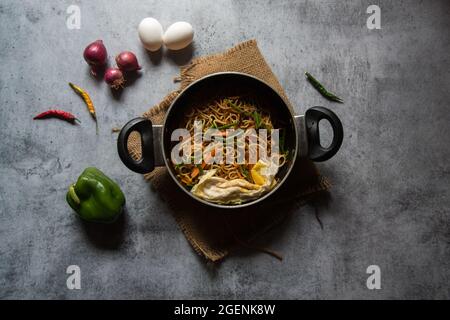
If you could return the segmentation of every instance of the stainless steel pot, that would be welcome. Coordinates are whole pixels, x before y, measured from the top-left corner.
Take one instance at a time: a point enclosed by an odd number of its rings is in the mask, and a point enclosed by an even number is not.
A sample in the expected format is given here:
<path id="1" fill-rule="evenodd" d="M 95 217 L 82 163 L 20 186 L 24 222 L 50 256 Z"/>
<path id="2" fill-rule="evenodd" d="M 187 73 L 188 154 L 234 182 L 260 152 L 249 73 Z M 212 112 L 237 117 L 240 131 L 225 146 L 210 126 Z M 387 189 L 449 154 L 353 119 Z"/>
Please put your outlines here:
<path id="1" fill-rule="evenodd" d="M 118 138 L 118 153 L 123 163 L 131 170 L 138 173 L 149 173 L 159 166 L 166 166 L 171 176 L 177 185 L 196 201 L 200 201 L 206 205 L 219 208 L 238 208 L 252 205 L 265 199 L 277 191 L 290 174 L 297 157 L 306 157 L 317 162 L 327 160 L 334 156 L 341 146 L 343 138 L 343 130 L 341 122 L 334 112 L 326 108 L 316 106 L 307 110 L 304 115 L 293 115 L 287 104 L 279 94 L 269 85 L 260 79 L 246 74 L 233 72 L 224 72 L 209 75 L 194 82 L 182 91 L 167 111 L 163 125 L 153 125 L 149 119 L 139 117 L 132 120 L 123 127 Z M 285 144 L 292 156 L 290 161 L 280 169 L 277 175 L 279 182 L 274 188 L 260 198 L 238 205 L 224 205 L 212 203 L 196 197 L 179 182 L 170 161 L 171 148 L 173 144 L 171 140 L 171 133 L 179 126 L 187 106 L 209 99 L 222 96 L 247 95 L 250 93 L 259 99 L 270 112 L 272 118 L 277 120 L 287 130 Z M 135 131 L 140 132 L 142 147 L 142 158 L 136 161 L 132 158 L 128 151 L 127 146 L 129 135 Z M 331 144 L 325 148 L 320 145 L 319 122 L 323 119 L 329 120 L 333 131 L 333 138 Z"/>

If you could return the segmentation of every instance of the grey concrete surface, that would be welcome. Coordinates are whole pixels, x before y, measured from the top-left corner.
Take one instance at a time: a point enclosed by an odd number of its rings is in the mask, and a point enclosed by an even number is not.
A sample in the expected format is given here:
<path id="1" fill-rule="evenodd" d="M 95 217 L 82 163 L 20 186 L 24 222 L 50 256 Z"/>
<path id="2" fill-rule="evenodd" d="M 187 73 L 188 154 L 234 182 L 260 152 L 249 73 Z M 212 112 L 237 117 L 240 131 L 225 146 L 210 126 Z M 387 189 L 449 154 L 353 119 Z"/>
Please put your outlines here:
<path id="1" fill-rule="evenodd" d="M 450 1 L 239 1 L 24 1 L 0 0 L 0 249 L 0 299 L 180 298 L 391 299 L 450 298 L 450 114 L 449 110 L 450 92 Z M 178 228 L 167 207 L 140 176 L 129 171 L 121 164 L 115 148 L 116 136 L 111 129 L 142 113 L 177 86 L 172 81 L 180 65 L 187 63 L 191 57 L 218 52 L 250 38 L 256 38 L 262 51 L 299 113 L 314 105 L 329 106 L 341 117 L 345 130 L 345 139 L 340 154 L 318 167 L 334 182 L 329 205 L 319 209 L 323 230 L 318 226 L 312 206 L 299 207 L 289 221 L 258 240 L 284 256 L 283 263 L 261 253 L 240 251 L 213 268 L 195 254 Z M 65 194 L 68 186 L 86 166 L 97 166 L 119 181 L 127 197 L 127 213 L 121 226 L 104 242 L 102 231 L 83 225 L 66 205 Z M 82 57 L 84 46 L 95 39 L 104 39 L 111 58 L 123 48 L 135 51 L 144 68 L 141 76 L 119 96 L 113 96 L 105 84 L 91 78 Z M 196 32 L 194 47 L 190 52 L 150 56 L 140 47 L 135 27 L 146 15 L 158 18 L 165 28 L 179 19 L 191 22 Z M 88 88 L 98 108 L 100 135 L 96 136 L 94 125 L 80 100 L 66 85 L 69 80 Z M 58 107 L 77 113 L 83 125 L 72 126 L 60 121 L 32 122 L 32 116 L 50 107 Z M 342 105 L 327 102 L 305 81 L 303 71 L 310 71 L 346 101 Z M 73 264 L 81 267 L 82 290 L 66 289 L 66 267 Z M 81 30 L 66 29 L 66 9 L 71 3 L 81 7 Z M 371 3 L 381 6 L 381 30 L 368 30 L 366 9 Z M 380 265 L 382 290 L 368 290 L 366 268 L 370 265 Z"/>

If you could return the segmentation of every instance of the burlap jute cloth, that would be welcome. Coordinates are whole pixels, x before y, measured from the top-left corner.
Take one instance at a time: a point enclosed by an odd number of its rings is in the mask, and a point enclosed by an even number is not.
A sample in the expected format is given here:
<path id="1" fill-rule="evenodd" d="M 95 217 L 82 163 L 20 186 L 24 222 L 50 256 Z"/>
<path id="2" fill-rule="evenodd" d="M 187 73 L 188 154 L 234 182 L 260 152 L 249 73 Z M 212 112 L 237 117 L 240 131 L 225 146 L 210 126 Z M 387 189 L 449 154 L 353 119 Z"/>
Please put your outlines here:
<path id="1" fill-rule="evenodd" d="M 295 167 L 282 187 L 273 195 L 261 203 L 243 209 L 221 210 L 208 207 L 195 201 L 178 188 L 168 173 L 166 168 L 156 168 L 152 173 L 144 175 L 145 179 L 150 180 L 153 186 L 153 190 L 159 193 L 162 199 L 167 202 L 171 213 L 195 251 L 210 261 L 218 261 L 222 259 L 236 246 L 244 246 L 260 249 L 269 253 L 270 251 L 257 247 L 254 240 L 282 221 L 299 206 L 318 193 L 327 190 L 330 185 L 327 179 L 319 174 L 313 163 L 308 160 L 297 160 Z M 267 82 L 272 86 L 288 101 L 284 91 L 259 50 L 255 40 L 251 40 L 239 44 L 223 53 L 196 58 L 189 65 L 182 67 L 178 80 L 181 84 L 179 90 L 173 92 L 168 95 L 157 105 L 153 107 L 142 116 L 149 118 L 155 124 L 161 124 L 167 110 L 180 91 L 194 81 L 206 75 L 217 72 L 230 71 L 242 72 L 253 75 Z M 138 134 L 131 134 L 128 143 L 128 148 L 132 156 L 139 159 L 141 154 L 140 138 Z"/>

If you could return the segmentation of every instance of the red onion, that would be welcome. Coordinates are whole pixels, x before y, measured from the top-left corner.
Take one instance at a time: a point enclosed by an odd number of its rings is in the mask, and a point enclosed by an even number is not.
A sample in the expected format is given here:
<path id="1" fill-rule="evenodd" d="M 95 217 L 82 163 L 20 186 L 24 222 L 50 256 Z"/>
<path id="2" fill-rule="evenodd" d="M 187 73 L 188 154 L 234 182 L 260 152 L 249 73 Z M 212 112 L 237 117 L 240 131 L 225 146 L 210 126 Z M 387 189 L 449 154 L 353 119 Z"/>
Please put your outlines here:
<path id="1" fill-rule="evenodd" d="M 86 47 L 84 51 L 84 58 L 91 67 L 91 74 L 97 77 L 97 71 L 102 68 L 106 65 L 107 53 L 106 47 L 104 45 L 102 40 L 97 40 Z"/>
<path id="2" fill-rule="evenodd" d="M 110 85 L 113 89 L 118 89 L 123 88 L 125 81 L 123 74 L 121 70 L 116 68 L 108 68 L 105 73 L 104 78 L 105 82 Z"/>
<path id="3" fill-rule="evenodd" d="M 126 72 L 131 72 L 136 71 L 141 69 L 141 68 L 135 55 L 135 54 L 129 51 L 125 51 L 116 56 L 116 62 L 119 69 Z"/>

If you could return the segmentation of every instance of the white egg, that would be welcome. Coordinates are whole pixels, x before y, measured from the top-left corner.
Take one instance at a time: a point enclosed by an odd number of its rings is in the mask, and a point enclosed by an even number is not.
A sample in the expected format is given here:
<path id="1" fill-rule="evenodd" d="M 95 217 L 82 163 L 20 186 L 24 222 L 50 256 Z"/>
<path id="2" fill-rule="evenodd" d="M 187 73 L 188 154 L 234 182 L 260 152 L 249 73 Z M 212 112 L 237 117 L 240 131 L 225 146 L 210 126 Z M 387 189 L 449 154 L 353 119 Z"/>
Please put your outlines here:
<path id="1" fill-rule="evenodd" d="M 176 22 L 169 27 L 164 34 L 163 39 L 164 43 L 168 49 L 173 50 L 179 50 L 184 48 L 188 46 L 192 41 L 194 36 L 194 32 L 193 28 L 190 23 L 184 22 Z"/>
<path id="2" fill-rule="evenodd" d="M 153 18 L 144 18 L 140 23 L 138 29 L 139 36 L 141 41 L 146 49 L 153 52 L 157 51 L 161 48 L 163 41 L 163 29 L 159 21 Z"/>

